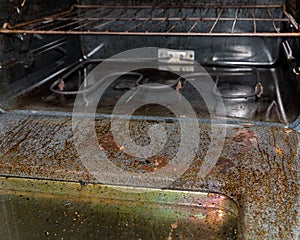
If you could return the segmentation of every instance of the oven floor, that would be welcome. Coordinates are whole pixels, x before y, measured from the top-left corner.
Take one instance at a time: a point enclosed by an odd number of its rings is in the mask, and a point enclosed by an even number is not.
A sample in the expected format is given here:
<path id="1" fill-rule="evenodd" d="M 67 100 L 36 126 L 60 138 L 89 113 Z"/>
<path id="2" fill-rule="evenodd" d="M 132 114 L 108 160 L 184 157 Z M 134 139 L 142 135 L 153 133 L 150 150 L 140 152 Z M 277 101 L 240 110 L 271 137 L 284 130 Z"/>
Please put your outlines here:
<path id="1" fill-rule="evenodd" d="M 237 68 L 209 67 L 206 69 L 216 84 L 221 95 L 222 95 L 227 117 L 253 121 L 276 122 L 292 122 L 298 115 L 294 101 L 287 106 L 285 105 L 283 111 L 280 106 L 276 92 L 276 84 L 281 80 L 277 77 L 275 68 L 251 68 L 241 67 Z M 50 91 L 51 86 L 57 79 L 52 80 L 37 88 L 31 91 L 8 100 L 1 105 L 5 110 L 55 111 L 66 112 L 72 112 L 75 99 L 75 95 L 63 94 L 57 93 L 59 84 L 55 85 L 57 92 Z M 104 114 L 111 114 L 119 99 L 130 89 L 137 89 L 137 77 L 127 76 L 122 76 L 114 81 L 105 91 L 98 104 L 97 113 Z M 180 92 L 192 106 L 198 118 L 209 119 L 211 116 L 202 97 L 190 82 L 195 81 L 194 77 L 187 77 L 186 81 L 182 81 Z M 149 104 L 143 99 L 134 98 L 141 105 L 145 105 L 136 110 L 134 115 L 171 117 L 175 115 L 166 107 L 159 106 L 156 104 Z M 165 71 L 151 70 L 140 70 L 140 73 L 143 77 L 143 81 L 162 83 L 167 82 L 176 82 L 178 75 L 172 74 Z M 76 73 L 72 74 L 64 79 L 64 87 L 63 91 L 77 91 L 82 82 L 78 77 L 79 72 L 83 69 L 79 69 Z M 218 108 L 219 108 L 220 99 L 217 95 L 212 94 L 215 98 L 215 105 L 212 115 L 219 116 Z M 176 106 L 178 99 L 172 100 L 165 98 L 167 106 Z M 261 92 L 255 96 L 258 85 L 262 86 Z M 162 91 L 160 101 L 164 101 L 164 92 Z M 245 96 L 240 98 L 234 96 Z M 150 95 L 153 90 L 149 90 Z M 175 84 L 174 89 L 178 86 Z"/>

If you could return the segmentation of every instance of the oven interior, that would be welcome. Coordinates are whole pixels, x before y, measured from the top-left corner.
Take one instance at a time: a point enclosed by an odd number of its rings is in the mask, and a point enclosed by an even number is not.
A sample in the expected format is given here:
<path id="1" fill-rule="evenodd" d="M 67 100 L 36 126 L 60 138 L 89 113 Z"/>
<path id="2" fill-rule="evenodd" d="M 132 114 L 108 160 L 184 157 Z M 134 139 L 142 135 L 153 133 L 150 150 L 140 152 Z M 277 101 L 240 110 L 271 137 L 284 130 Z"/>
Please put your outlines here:
<path id="1" fill-rule="evenodd" d="M 199 118 L 210 118 L 204 101 L 188 82 L 193 80 L 194 62 L 201 64 L 210 75 L 215 83 L 225 105 L 226 117 L 245 121 L 274 122 L 286 124 L 294 122 L 299 115 L 297 68 L 298 54 L 297 25 L 293 19 L 293 3 L 288 3 L 282 7 L 282 2 L 278 1 L 253 3 L 225 1 L 157 2 L 122 1 L 111 3 L 107 2 L 83 1 L 79 3 L 71 1 L 62 4 L 57 2 L 31 1 L 22 3 L 10 2 L 1 3 L 2 14 L 1 57 L 1 89 L 0 100 L 2 109 L 8 111 L 15 110 L 72 112 L 75 97 L 85 78 L 94 67 L 116 54 L 133 48 L 156 47 L 160 52 L 154 60 L 158 70 L 140 70 L 141 83 L 157 82 L 163 84 L 178 81 L 179 77 L 176 72 L 189 78 L 181 80 L 181 93 L 190 102 Z M 120 97 L 128 90 L 137 87 L 138 76 L 123 76 L 118 78 L 105 92 L 108 97 L 103 97 L 97 112 L 109 114 Z M 155 106 L 153 111 L 141 111 L 140 114 L 163 115 L 171 115 L 167 110 L 157 110 Z M 113 69 L 120 64 L 126 64 L 124 59 L 114 59 L 111 65 Z M 150 61 L 149 56 L 140 56 L 139 61 Z M 217 105 L 212 114 L 218 115 Z M 63 83 L 63 90 L 58 89 Z"/>
<path id="2" fill-rule="evenodd" d="M 0 2 L 0 89 L 0 111 L 11 130 L 5 132 L 13 140 L 1 141 L 0 148 L 12 144 L 11 150 L 1 155 L 1 169 L 0 212 L 4 217 L 0 221 L 0 232 L 12 239 L 30 239 L 34 236 L 40 239 L 64 239 L 89 237 L 95 239 L 235 239 L 265 239 L 260 236 L 289 236 L 291 229 L 278 233 L 271 227 L 278 224 L 269 219 L 270 233 L 259 232 L 251 220 L 262 215 L 253 213 L 251 208 L 243 207 L 238 194 L 231 194 L 234 188 L 218 192 L 219 185 L 210 179 L 204 187 L 193 174 L 178 180 L 178 192 L 152 188 L 136 190 L 130 186 L 94 185 L 80 179 L 87 176 L 86 170 L 70 169 L 77 164 L 73 147 L 68 147 L 69 126 L 54 118 L 72 117 L 77 96 L 83 96 L 82 107 L 89 108 L 89 101 L 85 100 L 85 94 L 97 98 L 97 91 L 105 81 L 111 81 L 103 93 L 96 109 L 96 118 L 100 119 L 100 144 L 113 155 L 111 160 L 115 165 L 137 173 L 152 172 L 168 164 L 169 149 L 156 159 L 134 159 L 134 164 L 128 164 L 131 160 L 115 145 L 107 126 L 116 104 L 129 102 L 133 99 L 141 106 L 133 113 L 137 122 L 149 119 L 162 120 L 172 128 L 174 114 L 168 107 L 175 108 L 181 100 L 170 95 L 166 86 L 180 93 L 192 106 L 198 120 L 223 119 L 233 126 L 232 140 L 243 144 L 241 152 L 254 142 L 255 130 L 239 131 L 236 126 L 246 125 L 263 126 L 260 132 L 261 139 L 270 137 L 266 142 L 282 137 L 281 133 L 269 133 L 265 126 L 299 128 L 300 104 L 299 92 L 300 86 L 299 5 L 298 1 L 193 0 L 189 1 L 135 0 L 128 1 L 70 0 L 12 0 Z M 192 83 L 196 81 L 205 81 L 206 77 L 202 78 L 203 70 L 199 75 L 199 63 L 215 84 L 211 89 L 203 83 L 202 93 L 209 92 L 213 99 L 212 109 L 208 109 L 207 103 Z M 29 127 L 38 131 L 28 144 L 32 149 L 26 147 L 26 136 L 15 144 L 14 139 Z M 139 55 L 119 55 L 134 48 L 148 48 Z M 172 130 L 166 147 L 177 150 L 172 144 L 178 140 Z M 238 161 L 236 148 L 230 149 L 230 142 L 224 152 Z M 255 200 L 263 207 L 264 199 L 250 194 L 249 198 L 255 207 Z M 233 167 L 233 162 L 227 158 L 222 158 L 219 166 Z M 153 95 L 165 105 L 161 107 L 146 100 Z M 35 116 L 34 124 L 19 120 L 24 116 Z M 100 73 L 96 70 L 103 62 L 110 68 Z M 144 144 L 150 142 L 147 136 L 143 139 L 137 136 L 135 140 Z M 52 145 L 43 140 L 52 135 L 56 142 Z M 210 142 L 204 126 L 202 138 Z M 197 190 L 189 191 L 190 182 L 194 182 Z M 36 165 L 25 168 L 28 158 Z M 273 155 L 262 149 L 260 154 L 265 154 L 270 159 Z M 249 157 L 253 179 L 256 172 Z M 275 211 L 268 202 L 269 207 L 263 214 Z M 222 170 L 220 175 L 226 179 L 228 172 Z M 14 117 L 23 126 L 13 125 Z M 45 150 L 48 155 L 45 159 L 39 149 Z M 290 186 L 288 194 L 298 192 Z M 193 162 L 191 169 L 197 169 L 197 163 Z M 273 163 L 268 162 L 266 169 L 271 168 Z M 290 219 L 284 219 L 284 225 L 290 223 Z M 129 66 L 135 70 L 124 72 Z M 151 62 L 151 68 L 142 67 Z M 147 122 L 144 133 L 150 128 Z M 223 103 L 225 111 L 219 110 Z M 248 190 L 256 187 L 255 182 Z M 205 142 L 202 149 L 208 149 Z M 281 150 L 274 147 L 279 155 Z M 35 226 L 27 224 L 31 220 Z M 19 158 L 22 146 L 24 151 Z M 46 165 L 49 172 L 44 172 Z M 139 89 L 148 90 L 141 93 Z"/>

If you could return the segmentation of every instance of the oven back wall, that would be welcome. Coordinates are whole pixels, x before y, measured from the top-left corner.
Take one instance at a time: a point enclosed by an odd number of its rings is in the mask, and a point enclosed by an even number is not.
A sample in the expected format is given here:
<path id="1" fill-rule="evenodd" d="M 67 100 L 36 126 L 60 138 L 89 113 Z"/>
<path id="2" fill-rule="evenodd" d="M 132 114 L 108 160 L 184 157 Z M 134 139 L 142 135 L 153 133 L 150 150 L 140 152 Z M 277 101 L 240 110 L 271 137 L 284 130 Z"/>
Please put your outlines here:
<path id="1" fill-rule="evenodd" d="M 140 21 L 136 29 L 137 21 L 129 20 L 125 25 L 119 24 L 117 20 L 100 27 L 100 30 L 107 31 L 133 30 L 146 32 L 155 29 L 165 34 L 158 36 L 125 36 L 121 35 L 109 36 L 83 36 L 83 46 L 86 52 L 89 52 L 102 42 L 107 46 L 94 57 L 107 58 L 117 53 L 134 48 L 143 47 L 155 47 L 188 50 L 194 50 L 196 59 L 199 63 L 224 63 L 258 65 L 272 65 L 278 60 L 281 38 L 255 37 L 235 37 L 231 36 L 221 37 L 206 37 L 168 36 L 168 31 L 180 31 L 191 28 L 191 21 L 183 21 L 175 26 L 171 20 L 162 22 L 154 21 L 150 24 L 151 21 Z M 89 0 L 81 0 L 82 4 L 124 5 L 153 6 L 160 6 L 164 5 L 173 6 L 196 6 L 195 9 L 175 8 L 166 10 L 162 15 L 159 9 L 155 9 L 151 12 L 141 9 L 125 16 L 129 18 L 142 17 L 175 17 L 179 16 L 183 18 L 194 16 L 210 18 L 223 18 L 233 17 L 237 14 L 235 9 L 226 9 L 226 5 L 232 5 L 236 4 L 240 5 L 271 4 L 282 4 L 283 1 L 215 1 L 151 1 L 147 0 L 117 1 L 112 2 Z M 223 21 L 219 20 L 212 32 L 224 32 L 230 35 L 233 25 L 233 21 Z M 254 32 L 253 22 L 237 21 L 234 27 L 236 32 Z M 267 29 L 275 29 L 271 21 L 258 21 L 256 27 L 256 32 L 261 32 Z M 202 21 L 197 23 L 194 31 L 206 29 L 207 33 L 213 26 L 213 21 Z M 211 9 L 204 13 L 201 9 L 202 4 L 220 5 L 224 8 L 222 13 L 219 17 L 219 11 Z M 271 18 L 266 8 L 262 11 L 255 11 L 255 18 Z M 238 11 L 238 17 L 252 17 L 251 9 L 242 9 Z M 109 18 L 116 19 L 127 12 L 114 11 L 108 14 Z M 270 12 L 274 18 L 283 16 L 280 8 L 274 9 Z M 275 21 L 276 28 L 281 29 L 280 23 Z"/>

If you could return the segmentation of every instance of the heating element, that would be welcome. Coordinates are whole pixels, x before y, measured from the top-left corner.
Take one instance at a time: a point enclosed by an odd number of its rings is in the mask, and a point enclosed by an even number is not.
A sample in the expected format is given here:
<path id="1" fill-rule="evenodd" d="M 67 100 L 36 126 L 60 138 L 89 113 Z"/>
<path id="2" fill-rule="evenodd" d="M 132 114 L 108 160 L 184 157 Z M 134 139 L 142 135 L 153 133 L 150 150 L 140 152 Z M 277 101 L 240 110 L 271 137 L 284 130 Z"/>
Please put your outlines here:
<path id="1" fill-rule="evenodd" d="M 286 10 L 286 5 L 269 4 L 271 5 L 235 5 L 231 6 L 221 5 L 175 6 L 112 6 L 90 5 L 73 5 L 69 10 L 50 16 L 22 23 L 12 26 L 8 23 L 4 23 L 0 31 L 0 33 L 27 33 L 50 34 L 76 34 L 129 35 L 139 35 L 206 36 L 268 36 L 273 37 L 294 36 L 300 36 L 298 25 L 294 19 Z M 283 31 L 280 25 L 289 21 L 295 31 Z"/>

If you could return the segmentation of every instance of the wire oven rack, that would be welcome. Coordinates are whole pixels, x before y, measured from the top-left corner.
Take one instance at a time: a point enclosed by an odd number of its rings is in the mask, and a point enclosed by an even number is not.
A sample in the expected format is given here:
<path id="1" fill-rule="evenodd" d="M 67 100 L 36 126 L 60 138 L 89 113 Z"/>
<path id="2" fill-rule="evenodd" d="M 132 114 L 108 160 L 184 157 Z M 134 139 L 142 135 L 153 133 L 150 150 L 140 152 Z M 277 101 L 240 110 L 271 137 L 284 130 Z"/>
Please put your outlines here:
<path id="1" fill-rule="evenodd" d="M 7 22 L 0 29 L 0 33 L 11 33 L 64 34 L 117 35 L 150 35 L 193 36 L 267 36 L 271 37 L 294 36 L 300 36 L 299 27 L 297 23 L 287 11 L 285 5 L 236 5 L 232 6 L 216 5 L 184 6 L 111 6 L 89 5 L 73 5 L 69 10 L 50 16 L 22 23 L 12 26 Z M 282 24 L 287 22 L 293 27 L 294 31 L 282 31 Z"/>

